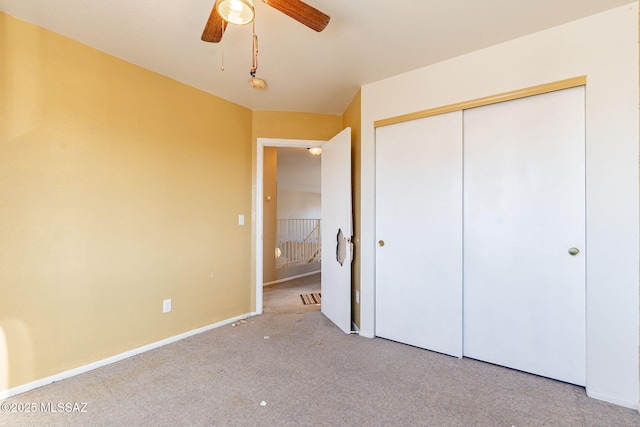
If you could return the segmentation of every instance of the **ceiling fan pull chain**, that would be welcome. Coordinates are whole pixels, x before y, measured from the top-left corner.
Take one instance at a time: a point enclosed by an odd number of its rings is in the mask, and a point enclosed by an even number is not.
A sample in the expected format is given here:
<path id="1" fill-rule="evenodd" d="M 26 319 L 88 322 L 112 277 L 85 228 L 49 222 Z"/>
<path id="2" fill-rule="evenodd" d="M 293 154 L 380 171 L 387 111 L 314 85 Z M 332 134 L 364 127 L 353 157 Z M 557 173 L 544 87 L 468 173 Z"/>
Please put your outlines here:
<path id="1" fill-rule="evenodd" d="M 257 35 L 254 34 L 254 48 L 253 57 L 252 72 L 254 73 L 257 71 L 258 67 L 258 40 Z"/>
<path id="2" fill-rule="evenodd" d="M 221 71 L 224 71 L 224 39 L 222 39 L 221 42 Z M 222 32 L 224 35 L 225 28 L 224 24 L 222 27 Z"/>
<path id="3" fill-rule="evenodd" d="M 253 28 L 253 32 L 252 53 L 252 67 L 250 73 L 252 77 L 254 77 L 258 67 L 258 39 L 256 34 L 255 33 L 255 19 L 253 25 L 252 23 Z"/>

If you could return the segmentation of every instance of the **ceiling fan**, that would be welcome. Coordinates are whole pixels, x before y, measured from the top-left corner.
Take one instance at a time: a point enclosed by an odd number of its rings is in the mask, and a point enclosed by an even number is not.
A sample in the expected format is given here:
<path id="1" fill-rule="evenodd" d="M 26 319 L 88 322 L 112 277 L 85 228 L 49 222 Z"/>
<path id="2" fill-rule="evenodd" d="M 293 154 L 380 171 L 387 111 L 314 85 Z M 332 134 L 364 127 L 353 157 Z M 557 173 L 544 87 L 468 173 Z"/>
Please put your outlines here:
<path id="1" fill-rule="evenodd" d="M 252 22 L 254 17 L 253 0 L 216 0 L 209 18 L 204 29 L 201 39 L 206 42 L 217 43 L 221 41 L 225 30 L 229 23 L 243 25 Z M 297 21 L 318 32 L 322 31 L 329 23 L 330 17 L 322 12 L 300 0 L 261 0 L 266 4 L 287 15 Z"/>

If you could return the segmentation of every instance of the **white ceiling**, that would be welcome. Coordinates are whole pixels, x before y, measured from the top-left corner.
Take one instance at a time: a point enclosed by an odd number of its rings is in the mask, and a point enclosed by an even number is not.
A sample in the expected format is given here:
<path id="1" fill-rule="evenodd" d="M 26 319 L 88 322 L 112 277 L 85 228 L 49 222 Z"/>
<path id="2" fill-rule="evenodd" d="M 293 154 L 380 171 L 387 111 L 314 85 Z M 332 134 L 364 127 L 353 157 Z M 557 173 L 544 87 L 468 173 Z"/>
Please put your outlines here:
<path id="1" fill-rule="evenodd" d="M 321 187 L 321 156 L 314 156 L 310 154 L 306 148 L 294 147 L 279 147 L 277 150 L 277 181 L 278 189 L 283 189 L 314 193 L 320 193 Z"/>
<path id="2" fill-rule="evenodd" d="M 125 60 L 255 110 L 276 110 L 342 114 L 360 86 L 385 78 L 631 2 L 626 0 L 306 0 L 309 4 L 331 16 L 331 21 L 323 32 L 317 33 L 261 2 L 256 0 L 256 32 L 259 38 L 259 67 L 257 75 L 267 81 L 268 87 L 263 91 L 252 90 L 248 83 L 251 60 L 251 28 L 234 26 L 227 30 L 222 44 L 203 43 L 200 38 L 214 0 L 0 0 L 0 11 L 54 31 Z M 220 70 L 223 44 L 225 71 Z"/>

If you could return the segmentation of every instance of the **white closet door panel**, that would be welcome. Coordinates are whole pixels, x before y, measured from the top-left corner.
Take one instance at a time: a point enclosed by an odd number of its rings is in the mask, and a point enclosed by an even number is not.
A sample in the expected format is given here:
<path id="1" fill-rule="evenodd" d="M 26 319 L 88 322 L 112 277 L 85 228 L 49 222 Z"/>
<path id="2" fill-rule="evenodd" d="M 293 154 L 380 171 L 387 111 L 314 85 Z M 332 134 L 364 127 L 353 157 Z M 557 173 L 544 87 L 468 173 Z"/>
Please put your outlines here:
<path id="1" fill-rule="evenodd" d="M 464 355 L 521 370 L 581 385 L 585 384 L 585 155 L 584 87 L 565 90 L 469 110 L 464 113 L 464 228 Z M 582 251 L 574 257 L 567 252 L 572 246 Z"/>
<path id="2" fill-rule="evenodd" d="M 376 134 L 376 241 L 384 241 L 384 246 L 378 244 L 376 254 L 376 335 L 408 344 L 460 357 L 462 353 L 462 111 L 377 128 Z"/>

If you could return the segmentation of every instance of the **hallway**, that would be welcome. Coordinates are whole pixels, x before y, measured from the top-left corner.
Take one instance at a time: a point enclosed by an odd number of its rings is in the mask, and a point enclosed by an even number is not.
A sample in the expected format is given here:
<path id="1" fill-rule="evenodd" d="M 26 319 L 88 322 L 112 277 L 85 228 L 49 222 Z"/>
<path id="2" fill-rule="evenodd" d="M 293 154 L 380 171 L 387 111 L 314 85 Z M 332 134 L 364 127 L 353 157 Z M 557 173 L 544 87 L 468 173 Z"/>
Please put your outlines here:
<path id="1" fill-rule="evenodd" d="M 318 293 L 321 292 L 321 274 L 317 273 L 312 275 L 264 287 L 264 313 L 296 313 L 301 314 L 320 310 L 320 305 L 304 305 L 300 296 L 302 294 Z"/>

